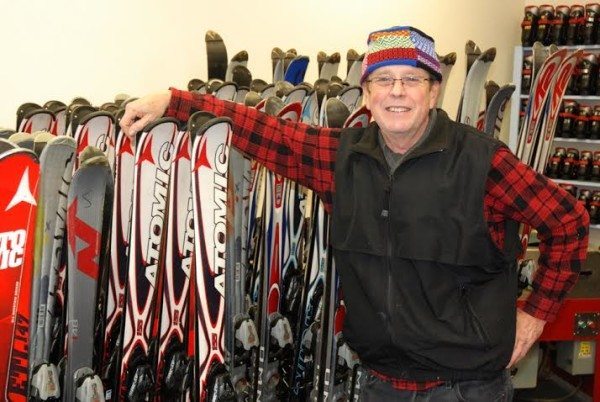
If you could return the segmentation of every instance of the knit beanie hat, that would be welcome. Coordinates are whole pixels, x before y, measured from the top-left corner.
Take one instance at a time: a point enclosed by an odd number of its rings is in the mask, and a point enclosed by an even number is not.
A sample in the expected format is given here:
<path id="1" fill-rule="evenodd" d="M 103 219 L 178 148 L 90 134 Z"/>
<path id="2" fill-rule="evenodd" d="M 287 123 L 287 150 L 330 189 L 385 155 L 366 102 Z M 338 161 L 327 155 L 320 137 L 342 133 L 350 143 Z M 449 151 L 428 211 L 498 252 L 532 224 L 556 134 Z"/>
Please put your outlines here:
<path id="1" fill-rule="evenodd" d="M 363 60 L 362 67 L 362 72 L 360 81 L 361 85 L 371 73 L 378 68 L 390 65 L 405 65 L 419 67 L 431 73 L 438 81 L 442 81 L 441 67 L 436 55 L 435 50 L 434 40 L 429 36 L 417 29 L 409 26 L 396 26 L 388 29 L 373 32 L 369 35 L 368 42 L 368 49 Z"/>

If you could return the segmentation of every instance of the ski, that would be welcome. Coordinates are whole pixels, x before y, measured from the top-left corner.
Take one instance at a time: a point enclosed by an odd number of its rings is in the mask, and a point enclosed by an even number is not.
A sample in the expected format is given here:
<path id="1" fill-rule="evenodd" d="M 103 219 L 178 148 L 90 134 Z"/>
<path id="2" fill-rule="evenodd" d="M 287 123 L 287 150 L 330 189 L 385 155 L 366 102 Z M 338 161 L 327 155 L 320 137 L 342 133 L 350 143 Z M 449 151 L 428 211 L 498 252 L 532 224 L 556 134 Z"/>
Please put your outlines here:
<path id="1" fill-rule="evenodd" d="M 308 67 L 309 62 L 309 58 L 306 56 L 296 56 L 290 63 L 285 72 L 284 77 L 284 81 L 291 83 L 293 85 L 297 85 L 303 82 L 306 71 Z"/>
<path id="2" fill-rule="evenodd" d="M 177 136 L 174 143 L 174 156 L 171 169 L 168 200 L 169 206 L 166 232 L 165 257 L 161 262 L 164 280 L 161 307 L 157 365 L 157 387 L 161 400 L 176 400 L 187 391 L 183 379 L 190 369 L 192 362 L 188 359 L 187 352 L 189 325 L 194 325 L 188 321 L 189 295 L 192 284 L 190 281 L 192 266 L 194 243 L 193 202 L 191 188 L 191 143 L 189 131 L 182 131 Z"/>
<path id="3" fill-rule="evenodd" d="M 449 77 L 453 67 L 456 62 L 457 58 L 456 52 L 452 52 L 445 55 L 438 55 L 438 59 L 440 63 L 442 74 L 442 80 L 438 97 L 437 106 L 440 107 L 442 105 Z"/>
<path id="4" fill-rule="evenodd" d="M 40 235 L 36 239 L 36 259 L 40 264 L 34 271 L 34 282 L 32 300 L 32 311 L 37 312 L 32 316 L 30 350 L 31 396 L 43 400 L 61 395 L 58 379 L 57 361 L 51 362 L 50 357 L 53 343 L 57 342 L 60 331 L 54 326 L 60 327 L 64 324 L 62 318 L 63 307 L 55 301 L 59 271 L 62 261 L 65 233 L 67 197 L 72 175 L 75 147 L 75 142 L 71 137 L 61 136 L 54 138 L 45 148 L 40 157 L 41 183 L 37 218 L 41 225 Z"/>
<path id="5" fill-rule="evenodd" d="M 351 113 L 362 105 L 362 100 L 363 96 L 362 91 L 362 87 L 358 86 L 348 86 L 339 93 L 338 97 L 346 106 Z"/>
<path id="6" fill-rule="evenodd" d="M 106 264 L 108 257 L 107 249 L 113 193 L 113 176 L 106 157 L 100 150 L 90 147 L 80 155 L 81 165 L 74 173 L 68 194 L 67 211 L 68 276 L 69 290 L 67 305 L 68 326 L 67 341 L 67 356 L 64 383 L 64 401 L 104 400 L 104 391 L 99 380 L 97 356 L 101 355 L 102 342 L 97 342 L 102 327 L 103 313 L 105 302 Z M 87 398 L 92 390 L 92 399 L 82 399 L 85 394 Z"/>
<path id="7" fill-rule="evenodd" d="M 479 111 L 479 107 L 484 84 L 490 67 L 496 56 L 496 48 L 490 48 L 484 52 L 475 60 L 468 73 L 463 90 L 463 96 L 461 99 L 461 105 L 459 114 L 456 120 L 468 125 L 475 126 L 477 121 Z"/>
<path id="8" fill-rule="evenodd" d="M 118 389 L 121 345 L 121 337 L 123 325 L 123 312 L 126 301 L 126 290 L 132 213 L 134 173 L 135 168 L 134 161 L 135 147 L 131 140 L 119 129 L 117 136 L 115 151 L 115 179 L 110 242 L 110 262 L 107 295 L 107 302 L 103 343 L 103 354 L 100 366 L 107 400 L 112 400 Z"/>
<path id="9" fill-rule="evenodd" d="M 30 309 L 33 262 L 34 236 L 37 206 L 36 195 L 38 190 L 39 166 L 37 158 L 33 152 L 20 149 L 7 150 L 0 157 L 0 168 L 5 178 L 0 185 L 0 207 L 2 212 L 1 229 L 0 292 L 4 299 L 0 306 L 0 332 L 2 339 L 0 343 L 0 387 L 3 391 L 3 399 L 9 401 L 28 401 L 28 374 L 29 323 L 32 314 Z"/>
<path id="10" fill-rule="evenodd" d="M 215 400 L 219 397 L 232 397 L 234 393 L 225 365 L 224 337 L 225 315 L 225 258 L 227 233 L 226 222 L 228 154 L 231 137 L 231 121 L 225 118 L 216 118 L 203 125 L 193 139 L 192 154 L 192 191 L 194 203 L 194 254 L 196 274 L 196 331 L 195 364 L 196 374 L 195 383 L 196 397 L 200 400 Z"/>
<path id="11" fill-rule="evenodd" d="M 205 35 L 206 52 L 207 56 L 208 79 L 215 79 L 225 80 L 227 71 L 228 60 L 226 47 L 220 35 L 216 32 L 208 30 Z"/>
<path id="12" fill-rule="evenodd" d="M 491 99 L 484 115 L 484 124 L 483 131 L 487 134 L 496 138 L 498 138 L 500 132 L 504 114 L 507 105 L 512 95 L 516 88 L 514 84 L 506 84 L 498 89 L 498 90 Z"/>
<path id="13" fill-rule="evenodd" d="M 234 71 L 236 67 L 241 66 L 245 68 L 248 62 L 248 55 L 247 51 L 240 51 L 233 56 L 227 67 L 226 73 L 224 77 L 224 81 L 233 81 L 237 83 L 237 81 L 233 79 L 234 75 Z"/>
<path id="14" fill-rule="evenodd" d="M 529 164 L 531 160 L 534 146 L 537 136 L 546 101 L 554 79 L 559 68 L 567 53 L 567 49 L 563 49 L 550 55 L 542 65 L 534 78 L 523 124 L 519 134 L 519 140 L 516 154 L 522 162 Z"/>
<path id="15" fill-rule="evenodd" d="M 168 118 L 161 118 L 145 127 L 141 135 L 137 138 L 134 173 L 133 207 L 128 264 L 126 302 L 124 312 L 124 325 L 122 337 L 122 354 L 120 366 L 118 400 L 126 399 L 137 401 L 151 397 L 154 391 L 155 383 L 154 364 L 156 357 L 154 318 L 160 301 L 157 297 L 157 288 L 160 284 L 160 262 L 163 242 L 167 205 L 169 176 L 173 154 L 173 141 L 178 131 L 178 121 Z"/>

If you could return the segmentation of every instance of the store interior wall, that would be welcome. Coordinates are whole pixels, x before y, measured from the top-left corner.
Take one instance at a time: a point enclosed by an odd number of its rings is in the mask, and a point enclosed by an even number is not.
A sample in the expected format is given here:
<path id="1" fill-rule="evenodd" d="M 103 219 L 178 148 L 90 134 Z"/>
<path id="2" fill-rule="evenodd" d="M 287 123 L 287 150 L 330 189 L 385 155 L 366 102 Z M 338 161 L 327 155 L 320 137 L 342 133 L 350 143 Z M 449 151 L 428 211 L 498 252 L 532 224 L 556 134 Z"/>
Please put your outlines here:
<path id="1" fill-rule="evenodd" d="M 345 55 L 349 47 L 364 52 L 369 31 L 396 25 L 415 25 L 436 39 L 438 53 L 458 52 L 458 60 L 450 77 L 443 106 L 451 117 L 455 116 L 464 78 L 465 65 L 464 46 L 467 39 L 473 39 L 482 49 L 497 46 L 497 57 L 488 76 L 503 85 L 511 80 L 513 49 L 519 42 L 523 5 L 519 2 L 488 0 L 457 0 L 450 2 L 431 0 L 384 0 L 360 1 L 306 0 L 299 2 L 226 0 L 217 2 L 183 0 L 159 1 L 128 0 L 82 1 L 69 0 L 10 2 L 5 0 L 2 8 L 3 20 L 0 29 L 4 59 L 1 71 L 0 126 L 14 127 L 16 107 L 25 102 L 43 103 L 53 98 L 67 103 L 75 96 L 84 96 L 97 105 L 112 100 L 118 92 L 138 96 L 172 86 L 184 88 L 191 77 L 206 79 L 204 32 L 209 29 L 219 32 L 224 39 L 230 56 L 241 50 L 247 50 L 250 56 L 249 67 L 255 77 L 270 80 L 270 51 L 275 46 L 285 49 L 292 47 L 312 58 L 306 81 L 316 80 L 316 54 L 320 49 L 329 54 L 338 50 L 342 55 L 341 75 L 345 74 Z"/>

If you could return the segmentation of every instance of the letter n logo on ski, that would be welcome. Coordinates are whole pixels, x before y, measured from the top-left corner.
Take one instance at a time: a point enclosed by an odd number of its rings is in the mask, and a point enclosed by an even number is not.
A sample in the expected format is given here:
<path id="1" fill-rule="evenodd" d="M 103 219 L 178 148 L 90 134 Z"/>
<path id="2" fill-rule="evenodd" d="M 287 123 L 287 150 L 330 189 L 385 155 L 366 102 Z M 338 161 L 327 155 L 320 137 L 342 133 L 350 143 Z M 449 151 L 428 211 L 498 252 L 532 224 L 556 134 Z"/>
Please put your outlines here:
<path id="1" fill-rule="evenodd" d="M 78 270 L 89 277 L 96 280 L 98 279 L 98 273 L 99 269 L 97 259 L 99 253 L 100 239 L 100 233 L 77 216 L 78 198 L 75 198 L 68 208 L 68 221 L 73 223 L 71 227 L 74 229 L 67 232 L 69 246 L 76 256 Z M 79 250 L 77 250 L 77 239 L 79 239 L 86 245 Z"/>

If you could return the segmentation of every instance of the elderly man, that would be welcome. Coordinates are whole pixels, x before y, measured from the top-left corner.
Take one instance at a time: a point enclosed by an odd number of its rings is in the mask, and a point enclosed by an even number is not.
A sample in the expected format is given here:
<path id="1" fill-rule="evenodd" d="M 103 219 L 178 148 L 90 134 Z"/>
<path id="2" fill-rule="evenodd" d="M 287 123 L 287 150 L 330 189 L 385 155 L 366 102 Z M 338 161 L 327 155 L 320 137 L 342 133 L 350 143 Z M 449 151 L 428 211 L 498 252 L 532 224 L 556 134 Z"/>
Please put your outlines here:
<path id="1" fill-rule="evenodd" d="M 151 95 L 129 104 L 120 125 L 131 137 L 149 122 L 165 113 L 185 121 L 193 111 L 204 110 L 234 119 L 233 145 L 270 169 L 317 191 L 332 215 L 331 242 L 344 293 L 347 310 L 344 333 L 349 345 L 357 352 L 369 373 L 362 392 L 364 401 L 511 401 L 513 392 L 507 369 L 520 360 L 540 335 L 546 322 L 554 319 L 563 298 L 575 282 L 581 262 L 585 258 L 589 220 L 586 212 L 568 193 L 518 161 L 504 144 L 469 127 L 450 120 L 444 111 L 435 107 L 442 77 L 432 38 L 413 27 L 401 26 L 373 32 L 369 36 L 361 81 L 365 101 L 375 121 L 367 127 L 341 130 L 311 127 L 300 123 L 284 122 L 244 106 L 178 90 Z M 516 259 L 520 246 L 517 232 L 518 222 L 525 222 L 538 229 L 541 256 L 533 290 L 522 310 L 516 308 Z"/>

